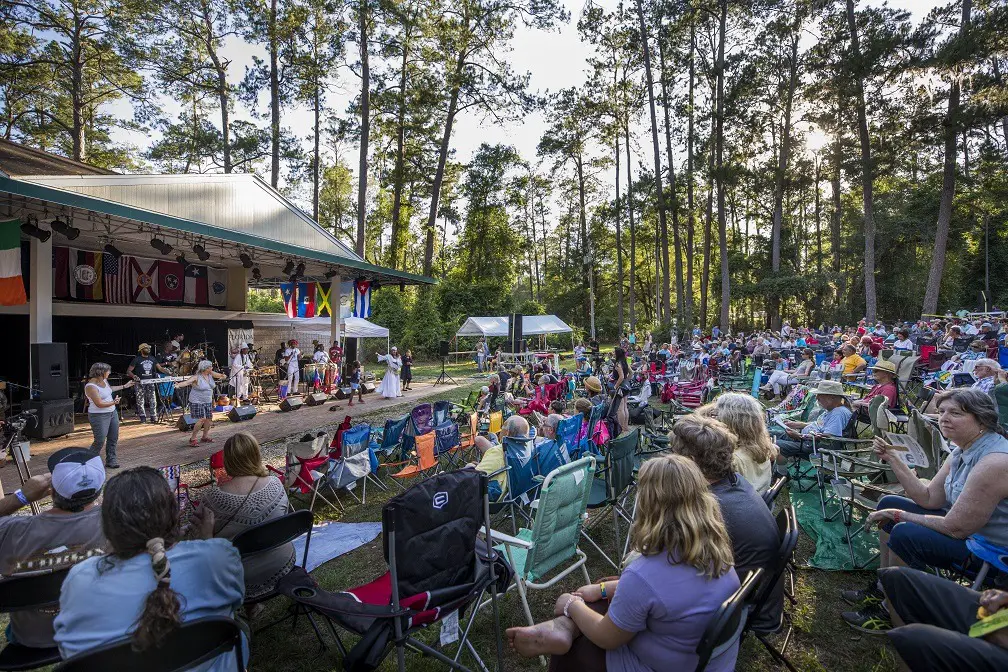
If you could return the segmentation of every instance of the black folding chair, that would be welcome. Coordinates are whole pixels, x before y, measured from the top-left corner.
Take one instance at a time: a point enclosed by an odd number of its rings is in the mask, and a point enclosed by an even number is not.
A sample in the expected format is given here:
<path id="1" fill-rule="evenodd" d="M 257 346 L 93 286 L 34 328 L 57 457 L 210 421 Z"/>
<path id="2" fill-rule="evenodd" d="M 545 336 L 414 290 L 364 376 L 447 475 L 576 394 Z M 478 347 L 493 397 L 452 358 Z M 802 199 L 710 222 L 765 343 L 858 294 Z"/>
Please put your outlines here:
<path id="1" fill-rule="evenodd" d="M 748 573 L 742 580 L 740 588 L 721 605 L 708 623 L 695 652 L 699 657 L 696 672 L 705 670 L 710 661 L 719 657 L 732 647 L 739 643 L 746 621 L 748 597 L 760 580 L 765 571 L 761 567 Z"/>
<path id="2" fill-rule="evenodd" d="M 66 568 L 57 571 L 12 577 L 0 580 L 0 613 L 14 613 L 58 606 L 61 586 L 70 568 Z M 9 642 L 0 652 L 0 670 L 7 671 L 29 670 L 54 664 L 61 658 L 57 647 L 45 648 L 35 648 Z"/>
<path id="3" fill-rule="evenodd" d="M 620 517 L 627 523 L 627 534 L 632 523 L 633 514 L 624 507 L 626 496 L 634 483 L 636 453 L 640 438 L 640 430 L 635 428 L 609 441 L 607 446 L 603 449 L 605 460 L 604 467 L 596 473 L 588 505 L 588 510 L 596 510 L 608 506 L 612 508 L 616 553 L 625 547 L 620 532 Z M 582 535 L 602 556 L 611 565 L 618 570 L 620 558 L 613 559 L 608 556 L 589 534 L 587 530 L 582 529 Z"/>
<path id="4" fill-rule="evenodd" d="M 773 509 L 775 501 L 786 484 L 788 480 L 786 476 L 781 476 L 771 484 L 770 488 L 762 494 L 763 501 L 767 504 L 768 508 Z"/>
<path id="5" fill-rule="evenodd" d="M 236 668 L 239 672 L 246 671 L 242 646 L 242 630 L 236 621 L 227 617 L 209 617 L 186 622 L 166 636 L 161 645 L 141 651 L 135 650 L 132 638 L 127 637 L 72 657 L 56 667 L 57 672 L 82 672 L 132 670 L 142 670 L 146 672 L 180 672 L 191 669 L 231 650 L 235 652 Z"/>
<path id="6" fill-rule="evenodd" d="M 301 536 L 306 535 L 305 549 L 301 559 L 300 567 L 305 569 L 313 524 L 313 514 L 309 509 L 302 509 L 244 530 L 232 539 L 232 543 L 238 551 L 243 561 L 254 556 L 270 551 L 293 541 Z M 305 609 L 295 602 L 287 615 L 254 631 L 261 632 L 288 619 L 295 619 L 299 613 L 308 613 Z M 276 585 L 271 591 L 263 595 L 246 600 L 244 605 L 250 605 L 265 602 L 283 594 Z M 321 634 L 314 620 L 307 614 L 318 638 L 322 641 Z"/>
<path id="7" fill-rule="evenodd" d="M 789 572 L 798 540 L 799 528 L 794 508 L 792 504 L 776 515 L 780 542 L 779 553 L 773 566 L 768 568 L 763 580 L 751 600 L 750 614 L 759 614 L 772 596 L 779 582 L 783 580 L 784 572 L 788 571 L 790 575 L 790 590 L 793 595 L 793 573 Z M 775 660 L 785 666 L 791 672 L 797 672 L 785 655 L 787 646 L 793 633 L 793 626 L 791 618 L 786 609 L 782 609 L 779 622 L 773 627 L 761 627 L 756 625 L 753 618 L 749 619 L 741 636 L 743 641 L 747 633 L 752 632 Z M 784 636 L 779 650 L 769 642 L 768 636 L 783 631 Z"/>

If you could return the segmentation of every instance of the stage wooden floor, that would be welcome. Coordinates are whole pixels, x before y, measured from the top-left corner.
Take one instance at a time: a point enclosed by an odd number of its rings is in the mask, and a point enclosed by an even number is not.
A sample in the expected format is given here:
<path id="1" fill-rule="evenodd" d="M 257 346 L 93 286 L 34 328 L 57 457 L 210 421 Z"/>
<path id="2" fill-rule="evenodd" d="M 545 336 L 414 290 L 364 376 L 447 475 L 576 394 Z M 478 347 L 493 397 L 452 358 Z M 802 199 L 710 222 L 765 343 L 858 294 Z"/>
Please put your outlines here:
<path id="1" fill-rule="evenodd" d="M 232 424 L 224 413 L 215 413 L 212 434 L 215 443 L 192 447 L 188 446 L 189 431 L 184 433 L 166 422 L 155 425 L 138 423 L 134 418 L 127 418 L 120 427 L 120 437 L 117 452 L 119 462 L 123 468 L 145 465 L 157 467 L 198 461 L 221 449 L 225 440 L 239 431 L 251 432 L 261 444 L 283 439 L 327 425 L 339 423 L 344 417 L 403 406 L 403 412 L 426 397 L 454 389 L 459 385 L 437 385 L 414 382 L 414 389 L 405 392 L 398 399 L 385 399 L 373 393 L 365 396 L 363 405 L 356 401 L 351 408 L 346 401 L 330 401 L 318 407 L 302 406 L 298 411 L 281 413 L 276 404 L 260 404 L 256 417 L 246 421 Z M 31 458 L 27 464 L 32 474 L 45 473 L 47 457 L 57 450 L 70 446 L 90 447 L 93 437 L 86 415 L 78 415 L 73 433 L 55 439 L 31 441 Z M 5 493 L 10 493 L 20 485 L 15 465 L 8 458 L 0 469 L 0 479 Z M 337 411 L 328 410 L 335 405 L 341 408 Z"/>

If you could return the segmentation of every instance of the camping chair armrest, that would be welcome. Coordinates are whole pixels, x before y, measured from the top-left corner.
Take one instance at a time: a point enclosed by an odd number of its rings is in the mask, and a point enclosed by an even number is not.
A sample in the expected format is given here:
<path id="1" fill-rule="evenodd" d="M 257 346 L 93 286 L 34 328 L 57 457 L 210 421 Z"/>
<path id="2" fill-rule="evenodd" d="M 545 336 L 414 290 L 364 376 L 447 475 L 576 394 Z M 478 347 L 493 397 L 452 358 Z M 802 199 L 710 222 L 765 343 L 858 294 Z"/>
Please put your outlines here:
<path id="1" fill-rule="evenodd" d="M 518 547 L 528 550 L 534 547 L 533 546 L 532 542 L 526 541 L 517 537 L 495 530 L 491 528 L 490 531 L 491 539 L 492 543 L 501 543 L 510 546 Z M 481 535 L 485 534 L 484 528 L 480 528 L 480 533 Z"/>
<path id="2" fill-rule="evenodd" d="M 285 471 L 272 466 L 268 464 L 266 466 L 267 470 L 272 472 L 279 476 L 282 480 L 285 475 Z"/>
<path id="3" fill-rule="evenodd" d="M 497 476 L 507 472 L 510 468 L 510 466 L 506 465 L 505 466 L 491 473 L 487 474 L 488 479 L 492 479 Z"/>
<path id="4" fill-rule="evenodd" d="M 862 458 L 850 456 L 842 457 L 854 465 L 867 469 L 871 469 L 880 473 L 885 472 L 892 471 L 892 467 L 885 463 L 876 461 L 868 460 Z"/>

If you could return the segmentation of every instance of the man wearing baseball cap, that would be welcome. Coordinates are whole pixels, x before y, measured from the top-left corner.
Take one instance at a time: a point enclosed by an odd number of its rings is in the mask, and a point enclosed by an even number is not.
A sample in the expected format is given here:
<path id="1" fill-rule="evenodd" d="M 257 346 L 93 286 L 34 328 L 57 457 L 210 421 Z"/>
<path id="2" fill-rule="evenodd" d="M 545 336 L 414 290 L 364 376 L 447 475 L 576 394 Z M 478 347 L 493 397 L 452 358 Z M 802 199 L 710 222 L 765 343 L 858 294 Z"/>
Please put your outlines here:
<path id="1" fill-rule="evenodd" d="M 47 462 L 51 477 L 33 477 L 30 492 L 28 483 L 13 495 L 24 505 L 31 501 L 37 501 L 51 494 L 53 507 L 36 516 L 9 516 L 0 518 L 0 575 L 6 576 L 36 569 L 31 563 L 55 553 L 100 551 L 107 544 L 101 527 L 100 508 L 96 504 L 105 481 L 105 472 L 101 456 L 84 447 L 68 447 L 53 453 Z M 52 622 L 56 614 L 55 608 L 44 610 L 11 613 L 8 641 L 35 648 L 54 647 Z M 40 487 L 44 479 L 52 481 L 49 488 Z"/>

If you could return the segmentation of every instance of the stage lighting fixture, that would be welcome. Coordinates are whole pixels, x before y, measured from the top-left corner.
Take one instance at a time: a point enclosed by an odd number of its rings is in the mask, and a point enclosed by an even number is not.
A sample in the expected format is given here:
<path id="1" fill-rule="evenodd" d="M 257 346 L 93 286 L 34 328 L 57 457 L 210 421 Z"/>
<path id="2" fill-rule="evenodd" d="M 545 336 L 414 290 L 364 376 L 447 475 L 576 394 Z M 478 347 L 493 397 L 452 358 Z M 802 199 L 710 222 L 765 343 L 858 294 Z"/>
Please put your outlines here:
<path id="1" fill-rule="evenodd" d="M 288 259 L 287 262 L 282 271 L 283 275 L 289 275 L 293 273 L 295 266 L 293 260 Z"/>
<path id="2" fill-rule="evenodd" d="M 210 253 L 206 251 L 205 247 L 202 244 L 198 243 L 193 245 L 192 249 L 199 259 L 201 261 L 205 262 L 211 257 Z"/>
<path id="3" fill-rule="evenodd" d="M 164 240 L 160 239 L 155 236 L 150 240 L 150 245 L 162 255 L 168 255 L 173 251 L 173 247 Z"/>
<path id="4" fill-rule="evenodd" d="M 176 259 L 177 262 L 185 267 L 189 263 L 185 257 L 184 255 L 185 254 L 180 252 L 177 256 Z"/>
<path id="5" fill-rule="evenodd" d="M 50 224 L 51 229 L 69 240 L 73 240 L 79 237 L 81 232 L 79 228 L 74 227 L 56 218 Z"/>
<path id="6" fill-rule="evenodd" d="M 262 278 L 260 269 L 257 265 L 252 268 L 252 276 L 254 280 L 258 281 Z"/>
<path id="7" fill-rule="evenodd" d="M 305 266 L 304 262 L 300 262 L 293 273 L 299 277 L 304 277 L 305 271 Z"/>
<path id="8" fill-rule="evenodd" d="M 104 251 L 110 254 L 118 257 L 122 255 L 122 252 L 110 242 L 104 246 Z"/>
<path id="9" fill-rule="evenodd" d="M 22 232 L 29 236 L 37 239 L 41 242 L 45 242 L 49 240 L 52 234 L 52 231 L 44 230 L 37 226 L 34 219 L 28 219 L 30 220 L 22 224 L 20 228 Z"/>
<path id="10" fill-rule="evenodd" d="M 288 281 L 293 284 L 297 282 L 299 278 L 298 277 L 298 276 L 293 274 L 289 276 Z"/>
<path id="11" fill-rule="evenodd" d="M 239 259 L 241 260 L 243 268 L 248 269 L 252 268 L 254 264 L 251 256 L 247 253 L 244 252 L 239 255 Z"/>
<path id="12" fill-rule="evenodd" d="M 326 279 L 330 280 L 338 275 L 339 275 L 339 271 L 333 270 L 328 270 L 330 271 L 326 271 L 324 275 Z"/>

